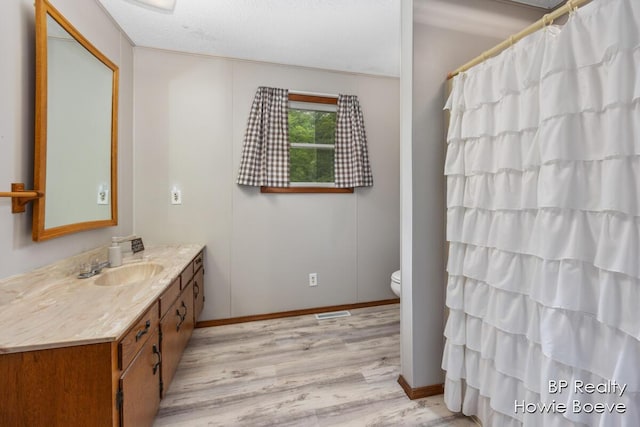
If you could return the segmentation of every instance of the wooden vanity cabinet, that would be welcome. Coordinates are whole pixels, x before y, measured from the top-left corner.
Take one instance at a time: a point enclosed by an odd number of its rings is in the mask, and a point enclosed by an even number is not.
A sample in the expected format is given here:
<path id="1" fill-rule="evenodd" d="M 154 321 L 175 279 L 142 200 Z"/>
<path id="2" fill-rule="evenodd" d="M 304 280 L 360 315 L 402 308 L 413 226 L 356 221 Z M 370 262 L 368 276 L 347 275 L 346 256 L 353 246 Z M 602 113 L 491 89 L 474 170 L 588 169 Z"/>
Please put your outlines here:
<path id="1" fill-rule="evenodd" d="M 160 299 L 160 333 L 161 351 L 163 357 L 161 383 L 161 394 L 163 398 L 170 385 L 177 368 L 183 352 L 193 332 L 197 318 L 202 310 L 204 301 L 203 264 L 203 255 L 201 251 L 185 268 L 180 275 L 163 294 Z"/>
<path id="2" fill-rule="evenodd" d="M 0 387 L 0 426 L 103 426 L 107 427 L 126 426 L 150 426 L 158 409 L 160 400 L 159 363 L 158 318 L 158 301 L 151 305 L 118 341 L 55 348 L 6 354 L 0 354 L 0 377 L 3 383 Z"/>
<path id="3" fill-rule="evenodd" d="M 161 340 L 161 349 L 163 358 L 162 365 L 162 379 L 161 394 L 164 396 L 172 380 L 182 355 L 184 348 L 186 347 L 194 329 L 193 310 L 193 286 L 190 282 L 187 287 L 183 289 L 177 298 L 164 314 L 160 322 Z"/>
<path id="4" fill-rule="evenodd" d="M 3 354 L 0 355 L 0 426 L 71 426 L 138 427 L 151 426 L 160 404 L 160 400 L 167 389 L 194 328 L 203 300 L 203 283 L 202 252 L 200 252 L 153 303 L 146 309 L 119 339 L 114 341 Z"/>
<path id="5" fill-rule="evenodd" d="M 0 426 L 43 426 L 54 427 L 81 426 L 110 427 L 119 425 L 116 406 L 116 391 L 113 385 L 114 368 L 117 382 L 117 347 L 114 342 L 93 344 L 4 354 L 0 354 Z"/>

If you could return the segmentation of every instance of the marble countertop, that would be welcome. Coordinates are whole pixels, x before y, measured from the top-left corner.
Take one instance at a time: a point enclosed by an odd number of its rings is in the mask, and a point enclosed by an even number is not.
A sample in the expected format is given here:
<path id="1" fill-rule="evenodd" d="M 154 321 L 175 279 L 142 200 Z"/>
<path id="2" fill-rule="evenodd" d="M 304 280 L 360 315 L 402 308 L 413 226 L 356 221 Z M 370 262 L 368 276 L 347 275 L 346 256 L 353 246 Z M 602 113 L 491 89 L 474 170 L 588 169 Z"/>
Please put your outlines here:
<path id="1" fill-rule="evenodd" d="M 163 266 L 162 271 L 146 282 L 115 286 L 99 286 L 93 283 L 100 275 L 85 279 L 77 279 L 79 266 L 94 259 L 104 261 L 107 257 L 107 247 L 98 248 L 27 273 L 0 280 L 0 354 L 113 341 L 119 339 L 133 323 L 162 293 L 205 246 L 198 244 L 147 246 L 143 252 L 123 257 L 123 265 L 138 262 L 152 262 Z"/>

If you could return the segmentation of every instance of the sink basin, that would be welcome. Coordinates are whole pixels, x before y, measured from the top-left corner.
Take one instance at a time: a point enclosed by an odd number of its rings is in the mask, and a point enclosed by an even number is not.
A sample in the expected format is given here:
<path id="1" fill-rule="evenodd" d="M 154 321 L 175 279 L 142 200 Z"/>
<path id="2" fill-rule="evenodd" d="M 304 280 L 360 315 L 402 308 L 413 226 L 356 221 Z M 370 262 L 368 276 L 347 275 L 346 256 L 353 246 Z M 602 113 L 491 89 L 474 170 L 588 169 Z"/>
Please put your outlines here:
<path id="1" fill-rule="evenodd" d="M 100 286 L 111 286 L 128 285 L 145 281 L 153 277 L 162 271 L 164 267 L 161 265 L 153 263 L 141 263 L 137 264 L 132 264 L 106 270 L 94 280 L 94 284 Z"/>

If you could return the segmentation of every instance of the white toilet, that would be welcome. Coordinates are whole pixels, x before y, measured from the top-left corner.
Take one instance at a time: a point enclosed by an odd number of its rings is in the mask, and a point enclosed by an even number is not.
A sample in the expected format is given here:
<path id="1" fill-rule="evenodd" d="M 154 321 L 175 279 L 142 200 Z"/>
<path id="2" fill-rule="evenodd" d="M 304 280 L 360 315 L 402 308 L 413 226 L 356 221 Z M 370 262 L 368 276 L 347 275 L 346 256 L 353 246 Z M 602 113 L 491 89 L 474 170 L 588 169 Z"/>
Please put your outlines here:
<path id="1" fill-rule="evenodd" d="M 399 297 L 401 296 L 401 271 L 399 270 L 394 272 L 391 276 L 391 283 L 390 285 L 393 292 Z"/>

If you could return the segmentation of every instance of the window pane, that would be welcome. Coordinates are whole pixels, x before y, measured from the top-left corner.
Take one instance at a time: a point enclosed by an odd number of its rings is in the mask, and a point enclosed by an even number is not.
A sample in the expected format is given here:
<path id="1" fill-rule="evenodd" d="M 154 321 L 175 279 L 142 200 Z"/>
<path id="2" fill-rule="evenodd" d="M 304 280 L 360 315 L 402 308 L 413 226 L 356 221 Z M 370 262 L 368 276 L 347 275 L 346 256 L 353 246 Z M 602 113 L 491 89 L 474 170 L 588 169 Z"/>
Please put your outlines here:
<path id="1" fill-rule="evenodd" d="M 292 148 L 290 150 L 290 182 L 334 182 L 334 149 Z"/>
<path id="2" fill-rule="evenodd" d="M 330 112 L 306 110 L 302 110 L 290 108 L 288 113 L 289 133 L 289 141 L 297 143 L 334 144 L 335 130 L 336 112 Z"/>

